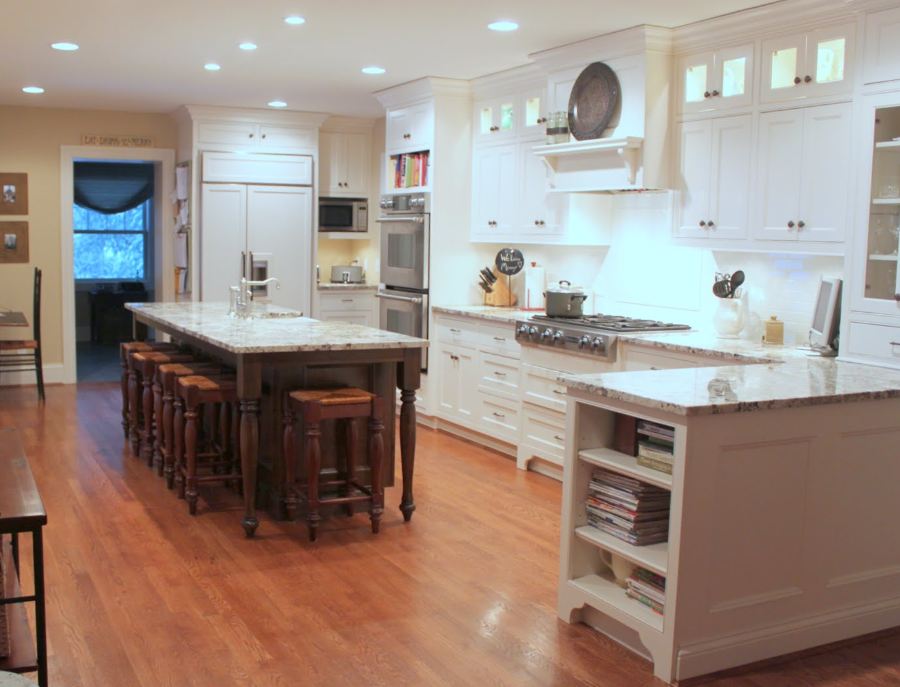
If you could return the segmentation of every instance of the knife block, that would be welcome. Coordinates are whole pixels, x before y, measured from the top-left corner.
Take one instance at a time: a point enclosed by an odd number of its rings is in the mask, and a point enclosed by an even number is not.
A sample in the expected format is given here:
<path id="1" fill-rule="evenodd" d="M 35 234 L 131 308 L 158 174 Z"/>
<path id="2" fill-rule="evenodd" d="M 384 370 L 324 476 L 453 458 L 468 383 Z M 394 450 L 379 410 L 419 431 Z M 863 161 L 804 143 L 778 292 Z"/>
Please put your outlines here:
<path id="1" fill-rule="evenodd" d="M 499 307 L 514 307 L 517 303 L 517 299 L 511 288 L 511 277 L 499 273 L 496 268 L 492 268 L 492 272 L 498 279 L 491 285 L 493 290 L 491 293 L 485 293 L 484 300 L 484 305 Z"/>

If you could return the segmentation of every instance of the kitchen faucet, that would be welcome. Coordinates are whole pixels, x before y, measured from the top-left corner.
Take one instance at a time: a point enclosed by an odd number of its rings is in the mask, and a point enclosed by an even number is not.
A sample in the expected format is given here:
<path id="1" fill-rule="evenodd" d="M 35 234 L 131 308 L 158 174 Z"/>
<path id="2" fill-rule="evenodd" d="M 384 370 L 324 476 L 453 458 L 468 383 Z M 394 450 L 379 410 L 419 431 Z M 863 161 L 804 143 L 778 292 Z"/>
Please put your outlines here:
<path id="1" fill-rule="evenodd" d="M 229 287 L 230 298 L 229 301 L 229 316 L 242 318 L 246 318 L 250 316 L 253 294 L 250 287 L 263 286 L 274 284 L 276 289 L 280 288 L 280 284 L 278 278 L 272 277 L 260 281 L 249 280 L 242 276 L 240 282 L 240 286 L 233 286 Z"/>

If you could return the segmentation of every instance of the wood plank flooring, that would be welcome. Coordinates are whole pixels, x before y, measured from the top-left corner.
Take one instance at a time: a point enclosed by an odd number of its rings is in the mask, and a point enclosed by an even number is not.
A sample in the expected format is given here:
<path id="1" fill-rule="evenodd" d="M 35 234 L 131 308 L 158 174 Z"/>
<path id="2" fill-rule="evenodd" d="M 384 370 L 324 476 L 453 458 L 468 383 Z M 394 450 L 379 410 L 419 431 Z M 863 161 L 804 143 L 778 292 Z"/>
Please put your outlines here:
<path id="1" fill-rule="evenodd" d="M 113 383 L 48 388 L 46 408 L 38 407 L 33 389 L 0 389 L 0 426 L 18 426 L 50 517 L 45 536 L 51 685 L 64 687 L 214 687 L 464 685 L 648 687 L 665 684 L 653 678 L 648 663 L 586 627 L 561 623 L 555 616 L 560 484 L 536 474 L 517 471 L 512 460 L 440 433 L 420 428 L 416 476 L 417 514 L 405 525 L 398 509 L 399 489 L 389 489 L 381 535 L 371 535 L 365 514 L 324 520 L 318 543 L 308 544 L 303 525 L 263 520 L 256 540 L 246 540 L 239 525 L 240 499 L 218 487 L 201 491 L 199 514 L 195 519 L 144 463 L 130 456 L 121 433 L 118 389 Z M 891 633 L 852 646 L 701 680 L 717 687 L 767 687 L 900 685 L 900 634 Z"/>

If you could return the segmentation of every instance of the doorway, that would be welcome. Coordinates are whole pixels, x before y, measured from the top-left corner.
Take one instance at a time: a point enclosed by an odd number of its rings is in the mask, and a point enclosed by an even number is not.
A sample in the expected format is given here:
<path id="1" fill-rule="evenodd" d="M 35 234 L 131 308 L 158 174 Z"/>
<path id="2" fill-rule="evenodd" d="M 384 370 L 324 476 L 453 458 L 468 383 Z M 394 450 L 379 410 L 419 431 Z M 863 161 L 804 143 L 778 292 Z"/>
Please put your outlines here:
<path id="1" fill-rule="evenodd" d="M 164 238 L 172 233 L 173 221 L 167 190 L 174 188 L 174 153 L 170 149 L 110 149 L 76 146 L 64 147 L 62 151 L 61 183 L 64 376 L 66 382 L 104 382 L 120 380 L 119 343 L 131 338 L 131 315 L 124 307 L 124 303 L 172 299 L 174 284 L 167 284 L 162 275 L 171 273 L 172 247 Z"/>

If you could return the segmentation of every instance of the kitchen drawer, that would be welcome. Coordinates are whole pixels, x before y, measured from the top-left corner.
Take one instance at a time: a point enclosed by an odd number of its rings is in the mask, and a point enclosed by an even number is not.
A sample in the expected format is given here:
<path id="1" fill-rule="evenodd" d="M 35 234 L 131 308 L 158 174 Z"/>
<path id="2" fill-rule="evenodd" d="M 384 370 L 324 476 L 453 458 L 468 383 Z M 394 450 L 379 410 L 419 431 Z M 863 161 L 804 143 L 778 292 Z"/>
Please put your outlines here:
<path id="1" fill-rule="evenodd" d="M 482 352 L 481 357 L 479 389 L 486 392 L 502 395 L 518 402 L 519 397 L 520 367 L 518 361 L 509 358 Z"/>
<path id="2" fill-rule="evenodd" d="M 556 371 L 527 364 L 522 364 L 522 387 L 523 391 L 522 398 L 524 402 L 532 403 L 554 411 L 564 413 L 566 408 L 566 387 L 555 380 L 560 373 Z"/>
<path id="3" fill-rule="evenodd" d="M 563 460 L 565 449 L 565 415 L 526 403 L 522 403 L 522 414 L 523 430 L 521 434 L 522 445 L 526 447 L 536 456 L 561 465 Z"/>
<path id="4" fill-rule="evenodd" d="M 319 299 L 320 311 L 324 312 L 333 311 L 372 311 L 374 307 L 374 295 L 371 293 L 353 293 L 341 292 L 339 293 L 319 293 Z"/>
<path id="5" fill-rule="evenodd" d="M 275 148 L 286 151 L 301 151 L 305 152 L 315 150 L 317 146 L 317 139 L 315 130 L 311 128 L 264 124 L 260 126 L 259 134 L 261 140 L 267 148 Z"/>
<path id="6" fill-rule="evenodd" d="M 479 330 L 481 337 L 481 348 L 484 350 L 518 359 L 520 355 L 521 348 L 519 344 L 515 339 L 515 331 L 514 324 L 504 325 L 480 323 Z"/>
<path id="7" fill-rule="evenodd" d="M 487 393 L 479 392 L 481 398 L 480 431 L 510 443 L 516 443 L 519 437 L 520 417 L 520 407 L 517 401 L 492 395 Z"/>
<path id="8" fill-rule="evenodd" d="M 350 323 L 370 327 L 376 326 L 373 315 L 370 311 L 361 310 L 352 310 L 348 311 L 340 310 L 322 310 L 318 318 L 320 321 L 334 321 Z"/>
<path id="9" fill-rule="evenodd" d="M 476 327 L 472 323 L 467 321 L 441 317 L 435 321 L 435 328 L 437 331 L 437 340 L 441 342 L 473 348 L 477 348 L 479 341 L 479 333 Z"/>
<path id="10" fill-rule="evenodd" d="M 900 327 L 850 321 L 845 343 L 842 336 L 842 344 L 846 345 L 848 355 L 877 359 L 889 365 L 896 366 L 900 365 Z"/>
<path id="11" fill-rule="evenodd" d="M 717 364 L 714 360 L 683 355 L 668 352 L 659 354 L 655 351 L 626 345 L 624 352 L 624 365 L 626 371 L 660 370 L 712 366 Z"/>
<path id="12" fill-rule="evenodd" d="M 199 144 L 212 145 L 235 145 L 246 146 L 258 144 L 259 127 L 255 124 L 247 122 L 199 122 L 197 128 Z"/>

